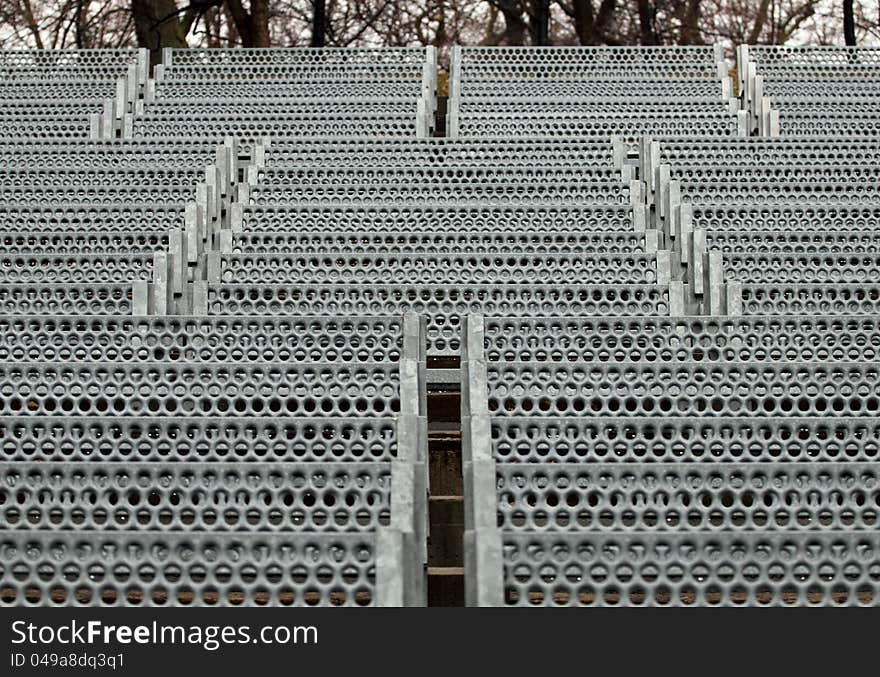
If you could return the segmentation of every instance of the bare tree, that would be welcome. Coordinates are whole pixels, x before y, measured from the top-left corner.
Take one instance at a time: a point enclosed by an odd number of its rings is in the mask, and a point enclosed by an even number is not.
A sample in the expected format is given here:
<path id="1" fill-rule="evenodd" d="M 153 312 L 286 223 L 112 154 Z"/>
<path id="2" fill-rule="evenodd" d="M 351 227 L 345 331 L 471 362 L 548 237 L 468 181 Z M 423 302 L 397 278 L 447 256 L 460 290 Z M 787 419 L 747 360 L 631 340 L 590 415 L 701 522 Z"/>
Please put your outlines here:
<path id="1" fill-rule="evenodd" d="M 161 50 L 166 47 L 179 48 L 186 48 L 188 44 L 186 38 L 196 14 L 185 11 L 181 12 L 174 0 L 132 0 L 131 8 L 138 45 L 150 49 L 151 63 L 155 64 L 161 62 Z"/>
<path id="2" fill-rule="evenodd" d="M 843 25 L 844 41 L 847 46 L 855 46 L 856 44 L 855 19 L 854 14 L 854 4 L 853 0 L 843 0 Z"/>
<path id="3" fill-rule="evenodd" d="M 600 0 L 597 12 L 593 5 L 593 0 L 572 0 L 570 4 L 563 3 L 560 5 L 564 12 L 573 19 L 575 33 L 580 45 L 621 44 L 619 37 L 610 32 L 618 0 Z"/>
<path id="4" fill-rule="evenodd" d="M 503 18 L 505 26 L 502 39 L 505 44 L 510 45 L 524 45 L 527 26 L 523 8 L 519 0 L 488 0 L 501 14 Z"/>
<path id="5" fill-rule="evenodd" d="M 550 0 L 532 0 L 531 6 L 529 26 L 532 44 L 539 46 L 545 46 L 550 44 Z"/>
<path id="6" fill-rule="evenodd" d="M 700 26 L 701 12 L 701 0 L 686 0 L 686 2 L 681 2 L 677 12 L 679 27 L 678 44 L 683 45 L 697 45 L 703 43 Z"/>
<path id="7" fill-rule="evenodd" d="M 30 0 L 21 0 L 22 12 L 28 28 L 34 39 L 37 48 L 42 49 L 44 48 L 39 28 L 37 26 Z"/>
<path id="8" fill-rule="evenodd" d="M 225 0 L 243 47 L 270 47 L 269 20 L 269 0 L 250 0 L 250 11 L 246 10 L 240 0 Z"/>
<path id="9" fill-rule="evenodd" d="M 60 0 L 56 2 L 45 0 L 0 0 L 0 47 L 27 47 L 43 49 L 76 47 L 83 48 L 111 48 L 131 44 L 134 38 L 131 10 L 127 0 Z"/>
<path id="10" fill-rule="evenodd" d="M 879 44 L 880 26 L 876 1 L 829 0 L 0 0 L 0 47 L 91 48 L 141 45 L 151 48 L 156 59 L 162 46 L 329 46 L 433 44 L 441 49 L 451 44 L 508 45 L 539 44 L 630 45 L 702 44 L 712 42 L 766 44 L 793 42 L 797 44 Z M 848 20 L 841 22 L 841 2 Z"/>
<path id="11" fill-rule="evenodd" d="M 657 44 L 657 39 L 654 26 L 654 8 L 650 0 L 637 0 L 639 23 L 640 45 L 653 45 Z"/>
<path id="12" fill-rule="evenodd" d="M 326 0 L 312 0 L 313 9 L 312 26 L 311 47 L 324 47 L 326 44 L 326 23 L 327 19 L 326 12 Z"/>

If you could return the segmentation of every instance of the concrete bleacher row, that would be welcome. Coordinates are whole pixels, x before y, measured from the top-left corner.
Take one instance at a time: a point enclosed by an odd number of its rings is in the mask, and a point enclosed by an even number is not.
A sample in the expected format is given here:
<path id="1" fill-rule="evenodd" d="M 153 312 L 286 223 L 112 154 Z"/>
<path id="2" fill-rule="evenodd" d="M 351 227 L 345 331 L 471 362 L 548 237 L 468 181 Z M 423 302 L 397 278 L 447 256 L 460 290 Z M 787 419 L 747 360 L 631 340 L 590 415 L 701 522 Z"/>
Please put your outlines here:
<path id="1" fill-rule="evenodd" d="M 877 66 L 880 62 L 880 48 L 866 47 L 857 49 L 833 47 L 770 47 L 740 46 L 737 51 L 737 65 L 744 109 L 749 113 L 750 128 L 763 136 L 792 135 L 823 136 L 876 135 L 880 128 L 875 104 L 878 94 Z"/>
<path id="2" fill-rule="evenodd" d="M 454 47 L 451 60 L 449 111 L 449 136 L 618 136 L 632 146 L 644 135 L 704 134 L 726 136 L 746 134 L 746 117 L 740 114 L 720 46 L 707 47 L 590 49 L 574 48 L 506 48 Z"/>
<path id="3" fill-rule="evenodd" d="M 123 66 L 142 63 L 143 50 L 107 54 L 57 53 L 54 60 L 1 53 L 4 122 L 36 124 L 0 138 L 0 193 L 3 252 L 0 258 L 0 314 L 5 346 L 0 363 L 4 417 L 2 450 L 0 605 L 271 605 L 423 605 L 426 532 L 424 327 L 412 312 L 360 313 L 332 317 L 295 313 L 285 317 L 207 315 L 207 281 L 252 159 L 248 145 L 264 141 L 236 108 L 241 95 L 268 109 L 268 98 L 291 96 L 275 73 L 218 97 L 211 87 L 215 65 L 188 63 L 187 53 L 173 55 L 184 64 L 150 73 Z M 415 136 L 422 94 L 425 50 L 362 51 L 360 61 L 325 71 L 329 57 L 309 66 L 307 53 L 293 50 L 287 85 L 308 75 L 316 88 L 299 110 L 283 97 L 273 120 L 285 134 L 336 131 L 374 98 L 326 100 L 356 81 L 376 95 L 378 71 L 388 70 L 389 104 L 379 117 L 367 112 L 357 133 L 382 134 L 396 126 Z M 93 107 L 46 103 L 88 94 L 112 98 Z M 209 92 L 200 107 L 192 102 L 197 85 Z M 356 51 L 325 51 L 347 62 Z M 227 126 L 216 127 L 218 113 L 228 115 Z"/>
<path id="4" fill-rule="evenodd" d="M 871 50 L 760 48 L 740 49 L 737 91 L 719 48 L 454 48 L 445 139 L 435 134 L 437 67 L 433 48 L 217 50 L 167 50 L 151 72 L 144 51 L 0 53 L 0 420 L 4 490 L 0 605 L 424 604 L 427 593 L 427 364 L 461 357 L 465 580 L 468 604 L 695 605 L 877 604 L 880 600 L 876 419 L 878 272 L 879 156 L 867 102 L 880 91 Z M 816 89 L 830 71 L 841 84 L 834 97 L 852 105 L 801 108 L 787 76 Z M 155 579 L 115 580 L 114 570 L 159 570 Z M 200 565 L 182 575 L 178 563 L 185 553 Z M 853 125 L 826 122 L 831 108 Z"/>
<path id="5" fill-rule="evenodd" d="M 685 313 L 675 317 L 496 318 L 486 314 L 469 316 L 462 341 L 464 479 L 470 488 L 466 528 L 470 602 L 485 605 L 608 606 L 744 606 L 877 605 L 880 601 L 880 494 L 877 483 L 878 364 L 872 328 L 876 317 L 877 152 L 874 120 L 880 82 L 874 49 L 743 47 L 738 52 L 740 120 L 750 138 L 699 129 L 671 136 L 662 122 L 635 140 L 639 180 L 644 181 L 647 233 L 653 230 L 659 251 L 669 251 L 670 279 L 682 283 Z M 569 92 L 574 82 L 559 66 L 533 57 L 532 71 L 498 51 L 473 62 L 474 81 L 467 81 L 468 49 L 462 49 L 461 101 L 480 95 L 480 87 L 494 75 L 539 82 L 549 91 L 558 76 Z M 523 128 L 545 124 L 541 113 L 526 110 Z M 589 72 L 593 62 L 585 58 L 575 72 Z"/>

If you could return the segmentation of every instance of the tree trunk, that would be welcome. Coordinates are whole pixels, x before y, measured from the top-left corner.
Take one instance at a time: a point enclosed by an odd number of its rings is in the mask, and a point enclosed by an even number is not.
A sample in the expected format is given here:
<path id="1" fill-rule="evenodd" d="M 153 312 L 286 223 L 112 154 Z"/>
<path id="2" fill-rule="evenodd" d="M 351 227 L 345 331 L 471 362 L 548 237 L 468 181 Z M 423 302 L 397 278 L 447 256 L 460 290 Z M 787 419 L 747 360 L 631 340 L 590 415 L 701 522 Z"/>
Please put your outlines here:
<path id="1" fill-rule="evenodd" d="M 748 44 L 754 45 L 758 43 L 768 16 L 770 0 L 761 0 L 755 22 L 749 35 L 747 40 Z"/>
<path id="2" fill-rule="evenodd" d="M 251 4 L 252 44 L 246 46 L 264 48 L 270 46 L 269 22 L 269 4 L 268 0 L 251 0 Z"/>
<path id="3" fill-rule="evenodd" d="M 573 0 L 572 5 L 576 34 L 581 45 L 596 45 L 607 44 L 607 35 L 606 31 L 614 14 L 617 0 L 602 0 L 600 4 L 598 14 L 594 14 L 592 0 Z"/>
<path id="4" fill-rule="evenodd" d="M 637 4 L 639 20 L 640 34 L 640 44 L 644 46 L 657 44 L 657 40 L 654 33 L 653 20 L 653 9 L 649 0 L 637 0 Z"/>
<path id="5" fill-rule="evenodd" d="M 550 44 L 549 34 L 550 8 L 550 4 L 549 0 L 532 0 L 532 13 L 530 25 L 530 31 L 532 38 L 532 43 L 537 46 L 545 46 Z"/>
<path id="6" fill-rule="evenodd" d="M 853 0 L 843 0 L 843 24 L 845 44 L 848 46 L 856 46 L 856 39 L 854 13 L 854 4 Z"/>
<path id="7" fill-rule="evenodd" d="M 446 15 L 444 3 L 444 0 L 438 0 L 436 8 L 437 28 L 432 44 L 439 48 L 445 46 L 448 42 L 448 38 L 446 28 Z"/>
<path id="8" fill-rule="evenodd" d="M 252 0 L 250 4 L 250 14 L 245 10 L 240 0 L 226 0 L 226 5 L 233 20 L 237 31 L 241 39 L 242 46 L 248 48 L 270 46 L 269 27 L 269 13 L 268 0 Z"/>
<path id="9" fill-rule="evenodd" d="M 517 46 L 523 45 L 525 41 L 525 23 L 521 16 L 502 11 L 505 21 L 505 27 L 504 40 L 505 44 Z"/>
<path id="10" fill-rule="evenodd" d="M 700 4 L 701 0 L 688 0 L 685 6 L 685 12 L 681 22 L 681 32 L 679 38 L 679 45 L 697 45 L 702 44 L 702 40 L 699 25 L 701 13 Z"/>
<path id="11" fill-rule="evenodd" d="M 223 17 L 223 21 L 226 28 L 226 36 L 225 47 L 235 47 L 238 43 L 240 39 L 238 28 L 233 15 L 230 9 L 228 2 L 224 2 L 220 7 Z"/>
<path id="12" fill-rule="evenodd" d="M 39 49 L 44 49 L 44 44 L 41 36 L 40 31 L 34 16 L 30 0 L 23 0 L 22 6 L 24 13 L 24 17 L 35 43 L 36 47 Z"/>
<path id="13" fill-rule="evenodd" d="M 77 0 L 76 5 L 75 36 L 75 41 L 77 49 L 85 49 L 89 47 L 86 31 L 88 23 L 88 0 Z"/>
<path id="14" fill-rule="evenodd" d="M 311 42 L 311 47 L 322 47 L 326 46 L 326 0 L 313 0 L 312 31 Z"/>
<path id="15" fill-rule="evenodd" d="M 525 44 L 525 36 L 527 27 L 520 7 L 517 0 L 492 0 L 492 5 L 498 8 L 504 18 L 505 23 L 504 40 L 505 44 L 516 46 Z"/>
<path id="16" fill-rule="evenodd" d="M 161 62 L 161 50 L 166 47 L 177 48 L 187 48 L 186 32 L 178 17 L 178 9 L 175 0 L 132 0 L 132 17 L 139 46 L 149 48 L 151 65 L 155 65 Z"/>
<path id="17" fill-rule="evenodd" d="M 592 45 L 596 44 L 594 32 L 594 17 L 593 13 L 592 0 L 573 0 L 572 5 L 574 14 L 575 30 L 579 41 L 581 45 Z"/>

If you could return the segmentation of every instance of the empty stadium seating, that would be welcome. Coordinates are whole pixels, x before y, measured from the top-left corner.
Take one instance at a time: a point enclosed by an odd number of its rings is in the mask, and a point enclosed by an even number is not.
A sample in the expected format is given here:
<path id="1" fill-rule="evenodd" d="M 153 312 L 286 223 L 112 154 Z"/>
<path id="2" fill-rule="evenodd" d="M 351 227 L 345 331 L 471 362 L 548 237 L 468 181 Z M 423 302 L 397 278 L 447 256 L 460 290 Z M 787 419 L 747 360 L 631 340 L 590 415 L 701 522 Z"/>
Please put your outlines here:
<path id="1" fill-rule="evenodd" d="M 141 69 L 145 51 L 2 55 L 5 117 L 25 126 L 39 111 L 38 123 L 23 131 L 7 129 L 2 137 L 0 302 L 5 348 L 0 366 L 3 394 L 2 513 L 0 604 L 42 606 L 416 605 L 424 603 L 426 456 L 423 326 L 414 314 L 264 317 L 205 314 L 207 270 L 215 261 L 214 234 L 226 225 L 250 156 L 245 145 L 263 138 L 240 132 L 243 117 L 209 96 L 201 108 L 193 91 L 174 101 L 167 90 L 206 83 L 203 74 L 235 67 L 177 53 L 151 77 Z M 433 73 L 423 65 L 425 50 L 367 51 L 339 71 L 372 86 L 370 74 L 385 69 L 408 78 L 384 117 L 365 116 L 370 134 L 404 119 L 415 133 L 422 81 Z M 308 66 L 309 52 L 297 51 L 286 84 L 297 86 L 307 74 L 338 85 L 322 65 Z M 330 116 L 311 115 L 306 131 L 346 124 L 357 103 L 347 102 Z M 294 114 L 277 114 L 286 135 L 305 134 Z M 83 98 L 74 106 L 43 104 L 63 90 Z M 89 91 L 109 99 L 87 106 Z M 277 80 L 269 78 L 264 96 L 271 96 Z M 390 90 L 403 84 L 396 74 L 388 82 Z M 181 571 L 191 554 L 198 564 Z M 228 113 L 222 125 L 210 114 Z M 338 51 L 344 62 L 357 52 Z"/>
<path id="2" fill-rule="evenodd" d="M 434 48 L 318 49 L 166 49 L 152 70 L 144 50 L 0 53 L 0 606 L 419 606 L 427 600 L 431 523 L 428 385 L 460 383 L 465 602 L 471 605 L 578 606 L 875 606 L 880 603 L 879 364 L 880 160 L 873 119 L 879 98 L 875 49 L 752 47 L 737 49 L 736 85 L 720 47 L 452 48 L 446 121 L 437 114 L 438 56 Z"/>
<path id="3" fill-rule="evenodd" d="M 875 427 L 879 402 L 875 384 L 877 366 L 872 327 L 877 310 L 875 230 L 877 152 L 868 100 L 877 103 L 873 49 L 750 47 L 739 50 L 740 99 L 750 139 L 701 128 L 702 117 L 684 134 L 661 125 L 637 139 L 639 179 L 644 181 L 647 229 L 668 257 L 671 286 L 682 283 L 684 311 L 669 317 L 468 317 L 462 343 L 462 424 L 468 507 L 466 530 L 468 600 L 470 604 L 542 606 L 744 606 L 877 605 L 880 579 Z M 553 96 L 556 62 L 495 51 L 472 67 L 462 49 L 463 73 L 474 73 L 474 89 L 463 79 L 459 95 L 463 102 L 495 74 L 542 85 L 544 96 Z M 822 83 L 835 82 L 834 99 L 823 100 Z M 525 108 L 521 130 L 542 116 Z"/>

